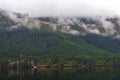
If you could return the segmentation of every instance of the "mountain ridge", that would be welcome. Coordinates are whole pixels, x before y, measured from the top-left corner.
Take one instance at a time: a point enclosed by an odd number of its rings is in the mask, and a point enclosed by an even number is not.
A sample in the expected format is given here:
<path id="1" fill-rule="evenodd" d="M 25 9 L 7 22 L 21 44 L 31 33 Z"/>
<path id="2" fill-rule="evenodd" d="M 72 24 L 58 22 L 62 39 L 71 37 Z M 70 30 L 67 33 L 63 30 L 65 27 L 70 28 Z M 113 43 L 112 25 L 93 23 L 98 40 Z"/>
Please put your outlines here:
<path id="1" fill-rule="evenodd" d="M 27 14 L 23 14 L 11 12 L 9 12 L 1 11 L 5 13 L 3 16 L 5 16 L 15 23 L 15 24 L 9 26 L 8 30 L 17 29 L 21 28 L 21 26 L 26 28 L 31 29 L 36 28 L 34 29 L 39 29 L 45 25 L 47 25 L 47 27 L 49 27 L 54 31 L 58 31 L 69 34 L 77 35 L 94 34 L 105 36 L 109 36 L 115 38 L 119 38 L 120 36 L 120 18 L 118 17 L 99 17 L 101 16 L 95 17 L 97 16 L 93 17 L 39 17 L 37 18 L 31 17 Z"/>
<path id="2" fill-rule="evenodd" d="M 41 60 L 45 58 L 56 59 L 63 59 L 67 61 L 73 61 L 71 60 L 80 61 L 83 59 L 88 60 L 107 59 L 111 58 L 112 59 L 118 59 L 120 55 L 120 51 L 119 28 L 119 18 L 104 18 L 99 17 L 91 18 L 78 17 L 73 18 L 69 17 L 63 18 L 39 17 L 38 18 L 30 17 L 29 15 L 25 14 L 25 15 L 18 13 L 6 12 L 6 14 L 0 14 L 0 55 L 1 59 L 8 58 L 6 59 L 17 58 L 22 54 L 22 56 L 23 54 L 25 59 L 36 59 Z"/>

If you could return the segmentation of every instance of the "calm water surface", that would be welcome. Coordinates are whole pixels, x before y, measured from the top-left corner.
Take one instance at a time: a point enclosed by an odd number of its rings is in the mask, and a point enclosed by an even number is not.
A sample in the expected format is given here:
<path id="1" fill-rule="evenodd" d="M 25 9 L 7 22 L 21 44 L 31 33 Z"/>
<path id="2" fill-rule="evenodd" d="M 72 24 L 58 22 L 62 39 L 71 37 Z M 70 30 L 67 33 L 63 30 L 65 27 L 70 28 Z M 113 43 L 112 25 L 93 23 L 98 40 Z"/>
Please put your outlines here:
<path id="1" fill-rule="evenodd" d="M 8 69 L 6 70 L 0 70 L 0 80 L 120 80 L 120 69 L 114 68 L 99 68 L 95 69 L 38 69 L 34 70 L 36 69 L 19 70 Z"/>

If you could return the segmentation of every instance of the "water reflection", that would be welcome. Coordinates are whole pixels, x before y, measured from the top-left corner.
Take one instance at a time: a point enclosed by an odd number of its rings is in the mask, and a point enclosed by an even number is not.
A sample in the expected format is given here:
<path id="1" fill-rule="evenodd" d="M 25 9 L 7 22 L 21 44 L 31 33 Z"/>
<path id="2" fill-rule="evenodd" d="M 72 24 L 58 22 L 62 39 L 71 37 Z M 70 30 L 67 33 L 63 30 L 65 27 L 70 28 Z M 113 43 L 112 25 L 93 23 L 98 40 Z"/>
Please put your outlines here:
<path id="1" fill-rule="evenodd" d="M 77 69 L 73 68 L 75 69 L 23 69 L 25 70 L 21 69 L 23 70 L 16 69 L 16 70 L 14 69 L 0 70 L 0 80 L 120 80 L 120 69 L 116 68 L 104 68 L 88 69 Z"/>

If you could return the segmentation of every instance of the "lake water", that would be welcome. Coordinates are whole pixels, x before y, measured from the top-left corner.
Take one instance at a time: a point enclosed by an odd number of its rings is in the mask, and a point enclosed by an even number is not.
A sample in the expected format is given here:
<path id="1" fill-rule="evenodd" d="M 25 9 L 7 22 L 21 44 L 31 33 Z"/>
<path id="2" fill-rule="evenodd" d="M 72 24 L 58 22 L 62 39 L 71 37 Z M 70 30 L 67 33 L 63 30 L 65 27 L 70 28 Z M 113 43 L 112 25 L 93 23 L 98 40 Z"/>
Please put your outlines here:
<path id="1" fill-rule="evenodd" d="M 120 69 L 114 68 L 99 68 L 95 69 L 38 69 L 34 70 L 36 69 L 19 70 L 8 69 L 6 70 L 0 70 L 0 80 L 120 80 Z"/>

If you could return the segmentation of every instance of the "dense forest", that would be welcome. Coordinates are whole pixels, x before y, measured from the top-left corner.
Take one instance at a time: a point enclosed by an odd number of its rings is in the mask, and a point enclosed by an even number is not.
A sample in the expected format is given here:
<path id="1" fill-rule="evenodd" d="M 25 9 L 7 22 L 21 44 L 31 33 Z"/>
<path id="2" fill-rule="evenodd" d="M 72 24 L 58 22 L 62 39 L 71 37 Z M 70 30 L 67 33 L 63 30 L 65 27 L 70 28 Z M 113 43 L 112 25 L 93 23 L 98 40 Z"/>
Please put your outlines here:
<path id="1" fill-rule="evenodd" d="M 20 29 L 22 30 L 6 31 L 1 33 L 0 36 L 0 57 L 1 65 L 3 61 L 4 62 L 7 64 L 21 64 L 25 66 L 26 64 L 26 66 L 31 64 L 32 65 L 49 65 L 59 66 L 67 64 L 66 65 L 66 66 L 85 65 L 107 65 L 115 65 L 119 66 L 120 59 L 119 48 L 115 50 L 113 47 L 116 46 L 116 45 L 105 47 L 100 48 L 100 45 L 104 45 L 106 46 L 108 40 L 104 40 L 107 38 L 102 38 L 98 36 L 95 39 L 95 41 L 90 38 L 86 36 L 77 36 L 66 34 L 61 33 L 59 32 L 55 32 L 49 31 L 46 29 L 42 31 L 34 29 L 32 30 L 24 29 Z M 104 39 L 103 40 L 106 41 L 104 44 L 102 40 L 100 40 L 100 39 Z M 115 40 L 117 44 L 118 42 L 119 44 L 119 40 Z M 112 43 L 112 39 L 110 38 L 108 39 L 111 39 L 111 45 Z M 96 42 L 98 43 L 92 43 L 92 41 Z M 99 39 L 100 41 L 98 42 L 97 42 Z M 108 48 L 112 47 L 111 48 L 111 49 Z M 93 37 L 92 39 L 94 39 Z M 102 43 L 100 44 L 100 42 Z M 91 35 L 92 37 L 92 34 Z M 110 51 L 111 50 L 113 51 Z"/>

